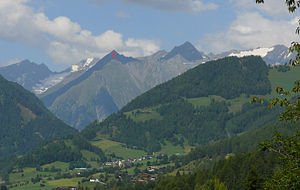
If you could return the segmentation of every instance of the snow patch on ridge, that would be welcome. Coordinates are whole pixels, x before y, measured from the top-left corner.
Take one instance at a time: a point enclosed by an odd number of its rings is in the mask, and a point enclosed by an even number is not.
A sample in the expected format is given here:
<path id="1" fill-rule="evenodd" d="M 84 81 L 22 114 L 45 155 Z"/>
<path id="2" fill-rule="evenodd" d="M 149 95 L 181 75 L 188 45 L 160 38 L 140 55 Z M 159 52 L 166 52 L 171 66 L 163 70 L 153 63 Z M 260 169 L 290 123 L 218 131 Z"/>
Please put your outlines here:
<path id="1" fill-rule="evenodd" d="M 88 59 L 84 60 L 77 64 L 71 66 L 71 72 L 75 72 L 83 70 L 87 70 L 94 66 L 96 63 L 98 59 L 94 58 L 86 58 Z"/>
<path id="2" fill-rule="evenodd" d="M 64 78 L 70 74 L 70 72 L 62 72 L 64 73 L 56 74 L 52 75 L 45 79 L 41 81 L 34 87 L 33 88 L 33 92 L 36 94 L 41 94 L 48 90 L 51 87 L 61 82 Z"/>
<path id="3" fill-rule="evenodd" d="M 89 58 L 85 61 L 87 62 L 82 66 L 86 67 L 90 66 L 88 67 L 94 66 L 90 64 L 94 61 L 94 58 Z"/>
<path id="4" fill-rule="evenodd" d="M 274 50 L 274 47 L 270 47 L 272 48 L 259 48 L 251 50 L 243 51 L 241 51 L 237 53 L 232 53 L 228 56 L 233 56 L 240 57 L 249 56 L 251 55 L 264 57 L 270 52 Z"/>
<path id="5" fill-rule="evenodd" d="M 80 70 L 78 69 L 80 69 L 78 65 L 72 65 L 71 68 L 71 72 L 76 72 Z"/>
<path id="6" fill-rule="evenodd" d="M 80 71 L 86 71 L 88 70 L 96 64 L 99 60 L 98 58 L 88 58 L 84 60 L 83 60 L 77 64 L 72 65 L 71 67 L 63 72 L 54 74 L 45 79 L 41 81 L 34 87 L 33 88 L 33 92 L 36 94 L 41 94 L 43 93 L 53 86 L 61 82 L 66 77 L 72 73 Z"/>

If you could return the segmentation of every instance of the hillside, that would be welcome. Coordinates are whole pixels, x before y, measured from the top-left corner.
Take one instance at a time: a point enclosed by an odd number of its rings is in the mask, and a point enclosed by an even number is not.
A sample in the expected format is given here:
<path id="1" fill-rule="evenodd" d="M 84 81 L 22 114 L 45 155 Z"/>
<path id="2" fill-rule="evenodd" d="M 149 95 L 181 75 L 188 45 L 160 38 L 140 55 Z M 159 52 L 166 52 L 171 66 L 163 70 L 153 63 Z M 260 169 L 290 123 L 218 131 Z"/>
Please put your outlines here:
<path id="1" fill-rule="evenodd" d="M 39 147 L 35 149 L 20 157 L 17 163 L 18 167 L 29 167 L 27 166 L 35 167 L 55 162 L 67 162 L 71 163 L 71 168 L 73 164 L 74 165 L 79 165 L 73 167 L 87 167 L 89 161 L 93 161 L 90 159 L 94 159 L 94 161 L 102 162 L 106 161 L 106 157 L 101 149 L 91 144 L 84 138 L 79 135 L 70 135 L 72 136 L 65 137 L 58 139 L 53 140 L 49 142 L 45 142 Z M 86 156 L 88 155 L 92 155 L 92 158 Z"/>
<path id="2" fill-rule="evenodd" d="M 250 94 L 265 95 L 271 92 L 271 84 L 268 78 L 268 68 L 260 57 L 255 56 L 242 58 L 231 57 L 209 62 L 198 66 L 171 80 L 156 87 L 136 98 L 128 104 L 118 113 L 112 115 L 102 122 L 90 125 L 82 131 L 83 135 L 90 139 L 100 136 L 116 141 L 124 143 L 131 147 L 137 147 L 148 152 L 155 152 L 160 150 L 162 145 L 169 141 L 175 145 L 182 145 L 185 141 L 190 145 L 195 145 L 200 144 L 204 145 L 218 140 L 234 136 L 243 132 L 261 127 L 276 119 L 276 110 L 268 110 L 266 105 L 257 105 L 245 104 Z M 246 100 L 243 104 L 241 102 L 244 96 Z"/>
<path id="3" fill-rule="evenodd" d="M 47 141 L 57 137 L 65 136 L 72 133 L 76 133 L 77 131 L 70 127 L 60 120 L 55 117 L 43 104 L 40 100 L 31 93 L 16 83 L 8 81 L 1 76 L 0 77 L 0 158 L 13 154 L 22 154 L 41 144 L 42 141 Z"/>
<path id="4" fill-rule="evenodd" d="M 250 56 L 250 57 L 241 58 L 233 57 L 228 57 L 215 61 L 211 61 L 192 69 L 180 76 L 173 79 L 156 87 L 136 98 L 124 107 L 121 111 L 127 111 L 139 108 L 148 107 L 163 103 L 167 103 L 182 97 L 190 98 L 201 97 L 206 97 L 210 95 L 215 95 L 220 96 L 226 99 L 232 99 L 238 97 L 242 94 L 248 94 L 246 95 L 257 94 L 264 95 L 271 92 L 271 85 L 268 79 L 268 69 L 263 60 L 259 57 Z"/>

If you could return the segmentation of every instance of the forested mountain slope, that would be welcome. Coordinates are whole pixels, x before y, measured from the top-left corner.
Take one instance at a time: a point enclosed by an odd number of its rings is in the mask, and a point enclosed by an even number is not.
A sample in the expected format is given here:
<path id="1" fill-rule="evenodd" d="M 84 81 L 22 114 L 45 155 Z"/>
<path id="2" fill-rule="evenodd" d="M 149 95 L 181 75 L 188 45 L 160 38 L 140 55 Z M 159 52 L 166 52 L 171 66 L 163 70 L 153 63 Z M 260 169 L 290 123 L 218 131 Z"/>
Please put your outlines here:
<path id="1" fill-rule="evenodd" d="M 41 144 L 42 141 L 46 141 L 58 137 L 64 136 L 72 133 L 76 133 L 77 131 L 58 119 L 49 111 L 47 109 L 40 100 L 31 93 L 18 84 L 13 82 L 9 82 L 0 75 L 0 158 L 14 153 L 21 154 Z"/>
<path id="2" fill-rule="evenodd" d="M 264 62 L 260 57 L 251 56 L 242 58 L 230 57 L 206 63 L 188 71 L 182 75 L 175 78 L 154 88 L 138 97 L 128 104 L 118 113 L 112 115 L 101 123 L 93 123 L 81 132 L 83 135 L 90 139 L 94 138 L 98 135 L 106 137 L 116 141 L 125 143 L 129 146 L 136 147 L 151 152 L 160 150 L 162 144 L 169 141 L 175 144 L 183 144 L 186 140 L 190 145 L 205 144 L 239 134 L 245 131 L 261 127 L 276 119 L 275 110 L 268 110 L 266 105 L 254 105 L 246 104 L 235 110 L 234 99 L 253 94 L 265 95 L 271 92 L 271 84 L 268 78 L 268 68 Z"/>

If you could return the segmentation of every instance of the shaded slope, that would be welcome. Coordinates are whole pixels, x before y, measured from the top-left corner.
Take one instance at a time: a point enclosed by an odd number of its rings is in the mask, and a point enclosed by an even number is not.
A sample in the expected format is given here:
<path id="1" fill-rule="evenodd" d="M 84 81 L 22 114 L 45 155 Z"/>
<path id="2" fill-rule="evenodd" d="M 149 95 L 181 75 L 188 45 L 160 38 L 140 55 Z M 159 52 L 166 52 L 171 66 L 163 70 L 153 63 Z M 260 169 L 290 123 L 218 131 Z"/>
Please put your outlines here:
<path id="1" fill-rule="evenodd" d="M 101 60 L 97 62 L 94 66 L 79 77 L 74 80 L 71 81 L 61 88 L 60 88 L 56 91 L 41 98 L 42 100 L 48 108 L 54 102 L 57 97 L 63 94 L 69 90 L 69 89 L 85 80 L 86 79 L 93 73 L 96 71 L 100 70 L 108 63 L 113 59 L 112 52 L 111 53 L 102 58 Z M 119 61 L 124 64 L 134 61 L 138 61 L 137 59 L 126 57 L 117 53 L 116 54 L 116 60 Z"/>
<path id="2" fill-rule="evenodd" d="M 118 111 L 118 108 L 114 102 L 112 98 L 105 88 L 101 87 L 98 89 L 99 86 L 88 86 L 93 89 L 93 90 L 85 96 L 81 94 L 75 93 L 81 90 L 89 91 L 85 88 L 80 85 L 73 88 L 66 93 L 66 95 L 58 97 L 55 104 L 50 108 L 54 110 L 53 113 L 64 119 L 67 122 L 71 124 L 78 129 L 82 129 L 82 126 L 86 126 L 92 121 L 97 119 L 101 120 L 103 118 L 107 116 L 107 112 L 114 113 Z"/>
<path id="3" fill-rule="evenodd" d="M 32 91 L 36 84 L 40 81 L 48 77 L 53 74 L 53 72 L 49 70 L 47 66 L 43 64 L 38 65 L 38 64 L 31 62 L 27 60 L 24 60 L 19 63 L 0 68 L 0 74 L 5 78 L 10 81 L 17 82 L 21 85 L 26 89 Z"/>
<path id="4" fill-rule="evenodd" d="M 99 157 L 99 161 L 105 161 L 106 158 L 102 150 L 99 148 L 90 144 L 86 139 L 79 135 L 72 135 L 70 136 L 53 140 L 52 141 L 43 143 L 40 147 L 34 149 L 18 159 L 17 163 L 19 167 L 34 167 L 42 165 L 59 161 L 64 162 L 77 162 L 87 164 L 84 162 L 87 161 L 82 153 L 83 149 L 84 150 L 95 153 Z"/>
<path id="5" fill-rule="evenodd" d="M 39 145 L 42 141 L 49 140 L 53 138 L 66 135 L 71 133 L 75 133 L 76 131 L 58 119 L 50 112 L 46 109 L 40 100 L 31 93 L 16 83 L 10 82 L 0 76 L 0 158 L 14 153 L 21 154 Z"/>

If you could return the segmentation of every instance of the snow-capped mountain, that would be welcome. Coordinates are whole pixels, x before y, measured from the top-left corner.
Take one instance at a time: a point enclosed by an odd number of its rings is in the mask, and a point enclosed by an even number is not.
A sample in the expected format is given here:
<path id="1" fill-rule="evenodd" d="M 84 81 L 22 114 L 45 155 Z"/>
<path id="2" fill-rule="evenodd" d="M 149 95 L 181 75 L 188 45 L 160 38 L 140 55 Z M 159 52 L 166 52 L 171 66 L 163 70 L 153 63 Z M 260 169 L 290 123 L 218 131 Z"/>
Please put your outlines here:
<path id="1" fill-rule="evenodd" d="M 71 66 L 68 70 L 70 70 L 72 72 L 85 71 L 89 69 L 95 65 L 99 60 L 98 58 L 88 58 L 86 59 L 81 61 L 77 64 Z"/>
<path id="2" fill-rule="evenodd" d="M 30 60 L 25 60 L 18 63 L 3 67 L 0 68 L 0 74 L 8 80 L 18 83 L 28 90 L 33 92 L 38 95 L 43 93 L 52 87 L 59 83 L 68 78 L 75 78 L 81 74 L 88 70 L 96 64 L 100 60 L 97 58 L 88 58 L 81 61 L 77 64 L 73 65 L 61 72 L 54 72 L 50 70 L 45 64 L 38 64 L 28 61 Z"/>
<path id="3" fill-rule="evenodd" d="M 88 58 L 86 59 L 81 61 L 77 64 L 75 64 L 63 71 L 58 73 L 54 73 L 48 77 L 44 79 L 39 81 L 32 89 L 32 91 L 36 94 L 41 94 L 45 92 L 50 88 L 63 81 L 64 79 L 69 78 L 75 78 L 84 72 L 88 70 L 96 64 L 99 60 L 98 58 Z"/>
<path id="4" fill-rule="evenodd" d="M 256 56 L 261 56 L 265 62 L 269 65 L 279 65 L 288 63 L 290 59 L 292 59 L 294 55 L 293 54 L 289 52 L 289 50 L 286 46 L 282 45 L 278 45 L 268 48 L 261 48 L 261 47 L 254 49 L 242 51 L 237 51 L 229 54 L 228 56 L 234 56 L 241 57 L 253 55 Z"/>
<path id="5" fill-rule="evenodd" d="M 264 57 L 270 52 L 274 50 L 274 47 L 270 47 L 272 48 L 258 48 L 250 50 L 242 51 L 235 53 L 228 54 L 230 55 L 228 56 L 232 56 L 241 57 L 248 56 L 252 55 Z"/>
<path id="6" fill-rule="evenodd" d="M 3 67 L 0 68 L 0 74 L 5 78 L 10 81 L 16 82 L 18 83 L 28 90 L 32 91 L 34 86 L 41 81 L 55 74 L 55 72 L 50 71 L 46 65 L 44 64 L 37 64 L 28 60 L 25 60 L 18 63 Z"/>

